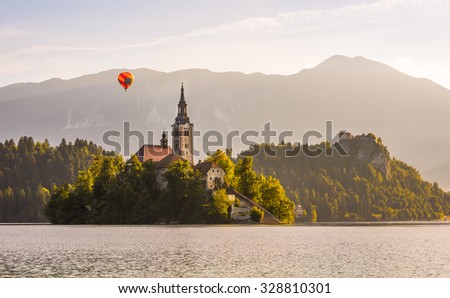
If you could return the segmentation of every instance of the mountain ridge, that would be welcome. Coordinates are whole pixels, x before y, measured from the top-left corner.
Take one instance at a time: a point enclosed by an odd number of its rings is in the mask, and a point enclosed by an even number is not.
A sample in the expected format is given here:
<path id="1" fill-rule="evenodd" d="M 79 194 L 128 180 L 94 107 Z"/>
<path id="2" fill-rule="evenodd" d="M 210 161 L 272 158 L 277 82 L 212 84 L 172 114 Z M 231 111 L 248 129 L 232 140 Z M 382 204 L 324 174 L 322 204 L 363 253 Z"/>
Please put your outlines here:
<path id="1" fill-rule="evenodd" d="M 323 130 L 326 120 L 334 119 L 334 130 L 346 129 L 356 134 L 372 132 L 381 137 L 394 155 L 423 171 L 449 163 L 449 144 L 433 148 L 426 145 L 450 138 L 450 134 L 445 128 L 450 126 L 450 121 L 446 111 L 450 110 L 450 91 L 427 79 L 412 77 L 385 64 L 360 57 L 333 56 L 317 66 L 291 75 L 249 74 L 238 72 L 215 72 L 203 69 L 180 70 L 172 72 L 161 72 L 144 68 L 133 70 L 136 79 L 134 84 L 125 94 L 117 82 L 117 74 L 124 69 L 108 70 L 67 80 L 53 79 L 38 83 L 19 83 L 0 88 L 0 126 L 8 128 L 0 131 L 0 139 L 18 138 L 23 135 L 31 135 L 37 139 L 47 138 L 54 144 L 64 136 L 68 139 L 87 138 L 101 144 L 103 133 L 109 129 L 123 131 L 123 121 L 130 121 L 134 130 L 144 131 L 153 130 L 155 134 L 153 142 L 158 142 L 160 131 L 172 124 L 175 117 L 181 82 L 185 82 L 185 92 L 191 118 L 201 132 L 214 129 L 224 134 L 232 130 L 262 130 L 264 124 L 270 121 L 276 130 L 294 130 L 293 141 L 301 141 L 301 137 L 307 130 Z M 450 190 L 450 178 L 443 181 L 441 176 L 439 183 Z M 234 151 L 247 149 L 237 144 Z M 432 150 L 434 154 L 427 154 L 426 150 Z M 201 147 L 201 139 L 196 143 Z M 134 149 L 138 144 L 131 144 Z"/>
<path id="2" fill-rule="evenodd" d="M 144 71 L 161 74 L 167 74 L 167 75 L 187 72 L 196 71 L 218 74 L 236 74 L 248 76 L 259 75 L 271 77 L 271 76 L 288 77 L 295 76 L 305 72 L 326 68 L 342 66 L 346 63 L 350 62 L 365 63 L 369 63 L 398 72 L 399 74 L 407 76 L 410 78 L 427 81 L 435 86 L 439 86 L 446 90 L 450 90 L 427 78 L 413 76 L 392 67 L 387 64 L 368 59 L 362 56 L 351 57 L 343 55 L 334 55 L 312 68 L 305 68 L 293 74 L 282 74 L 257 72 L 247 73 L 239 71 L 215 71 L 204 68 L 189 68 L 166 72 L 144 67 L 134 69 L 124 68 L 116 68 L 100 71 L 95 73 L 87 74 L 66 79 L 55 77 L 38 82 L 19 82 L 0 87 L 0 90 L 18 87 L 24 85 L 31 86 L 49 83 L 55 81 L 67 82 L 68 81 L 78 81 L 89 77 L 96 76 L 112 72 L 115 74 L 125 71 L 137 72 Z"/>

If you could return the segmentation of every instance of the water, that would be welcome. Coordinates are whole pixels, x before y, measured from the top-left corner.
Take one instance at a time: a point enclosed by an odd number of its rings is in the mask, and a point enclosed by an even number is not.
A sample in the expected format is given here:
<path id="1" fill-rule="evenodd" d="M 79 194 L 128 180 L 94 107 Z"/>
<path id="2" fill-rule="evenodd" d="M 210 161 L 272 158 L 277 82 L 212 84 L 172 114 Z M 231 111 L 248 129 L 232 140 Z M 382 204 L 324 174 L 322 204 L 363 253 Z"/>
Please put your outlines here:
<path id="1" fill-rule="evenodd" d="M 353 227 L 319 226 L 60 226 L 44 225 L 40 226 L 0 226 L 0 277 L 7 277 L 446 277 L 450 277 L 450 226 L 359 226 Z"/>

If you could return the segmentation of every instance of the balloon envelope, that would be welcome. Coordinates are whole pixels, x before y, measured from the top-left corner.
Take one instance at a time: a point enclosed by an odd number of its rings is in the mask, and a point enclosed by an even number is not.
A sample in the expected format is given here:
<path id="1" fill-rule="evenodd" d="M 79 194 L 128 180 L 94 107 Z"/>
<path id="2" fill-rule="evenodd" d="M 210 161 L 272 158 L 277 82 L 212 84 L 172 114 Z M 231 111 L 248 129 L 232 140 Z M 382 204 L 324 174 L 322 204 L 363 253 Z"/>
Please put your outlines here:
<path id="1" fill-rule="evenodd" d="M 119 82 L 125 90 L 126 91 L 132 84 L 134 80 L 134 77 L 132 73 L 128 72 L 123 72 L 119 74 L 118 79 Z"/>

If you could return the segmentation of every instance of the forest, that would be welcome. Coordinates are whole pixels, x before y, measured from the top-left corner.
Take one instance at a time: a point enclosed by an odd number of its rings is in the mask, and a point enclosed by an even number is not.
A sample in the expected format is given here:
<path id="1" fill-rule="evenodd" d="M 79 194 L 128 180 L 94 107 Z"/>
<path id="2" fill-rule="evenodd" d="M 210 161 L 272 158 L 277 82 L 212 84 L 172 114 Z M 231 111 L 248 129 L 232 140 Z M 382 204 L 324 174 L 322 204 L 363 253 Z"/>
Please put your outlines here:
<path id="1" fill-rule="evenodd" d="M 337 154 L 312 158 L 303 154 L 293 157 L 287 156 L 286 151 L 292 150 L 295 145 L 289 144 L 272 145 L 272 149 L 277 152 L 277 156 L 269 157 L 264 154 L 259 154 L 254 157 L 254 167 L 257 172 L 276 177 L 286 189 L 287 195 L 291 200 L 303 207 L 303 215 L 297 220 L 311 222 L 358 221 L 400 221 L 423 220 L 442 220 L 450 214 L 450 194 L 443 191 L 437 183 L 430 183 L 423 180 L 417 170 L 403 162 L 389 156 L 389 152 L 373 134 L 368 134 L 363 143 L 356 141 L 347 141 L 351 153 L 348 157 Z M 323 143 L 315 146 L 302 145 L 309 147 L 309 151 L 315 151 L 318 147 L 324 152 L 331 149 L 329 144 Z M 379 154 L 371 160 L 369 155 L 367 161 L 358 160 L 362 152 L 375 152 Z M 376 164 L 381 158 L 385 158 L 387 169 L 377 168 Z M 259 145 L 264 148 L 270 145 Z"/>
<path id="2" fill-rule="evenodd" d="M 54 188 L 66 182 L 73 182 L 77 176 L 79 171 L 87 169 L 92 163 L 95 157 L 103 154 L 111 156 L 112 152 L 104 152 L 101 147 L 85 140 L 78 139 L 73 143 L 62 140 L 59 146 L 52 147 L 47 140 L 36 142 L 30 137 L 21 137 L 17 144 L 12 139 L 0 144 L 0 222 L 49 222 L 44 213 L 44 206 L 49 199 Z"/>
<path id="3" fill-rule="evenodd" d="M 208 156 L 206 160 L 215 162 L 226 172 L 225 183 L 212 193 L 205 189 L 200 173 L 193 170 L 188 162 L 174 162 L 163 176 L 169 184 L 166 190 L 158 191 L 156 187 L 157 168 L 155 163 L 149 162 L 141 163 L 135 156 L 127 161 L 111 152 L 106 152 L 99 146 L 85 140 L 77 139 L 74 143 L 63 140 L 57 147 L 51 147 L 48 141 L 35 142 L 29 137 L 21 137 L 17 144 L 12 139 L 0 144 L 0 222 L 49 222 L 64 224 L 150 224 L 160 222 L 201 223 L 229 223 L 230 203 L 227 199 L 225 188 L 230 185 L 263 207 L 286 223 L 294 222 L 293 205 L 302 205 L 302 211 L 295 220 L 303 222 L 352 221 L 387 221 L 442 220 L 450 214 L 450 194 L 443 191 L 438 184 L 424 181 L 417 170 L 401 161 L 390 157 L 389 152 L 375 136 L 371 135 L 362 141 L 348 141 L 347 148 L 352 153 L 348 156 L 337 155 L 310 157 L 303 154 L 292 156 L 286 152 L 299 151 L 315 152 L 318 148 L 326 152 L 333 149 L 330 144 L 324 143 L 317 145 L 268 144 L 256 145 L 233 160 L 231 152 L 218 150 Z M 257 149 L 275 150 L 276 156 L 264 154 L 248 154 Z M 361 159 L 361 153 L 367 153 L 366 159 Z"/>

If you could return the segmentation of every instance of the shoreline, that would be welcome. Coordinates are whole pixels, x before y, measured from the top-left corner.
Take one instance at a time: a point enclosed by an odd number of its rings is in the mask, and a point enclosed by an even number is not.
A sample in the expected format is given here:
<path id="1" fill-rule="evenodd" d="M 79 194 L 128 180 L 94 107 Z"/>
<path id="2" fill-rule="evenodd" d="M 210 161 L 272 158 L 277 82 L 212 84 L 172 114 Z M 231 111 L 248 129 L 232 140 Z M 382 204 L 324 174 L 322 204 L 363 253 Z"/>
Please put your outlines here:
<path id="1" fill-rule="evenodd" d="M 325 222 L 307 223 L 279 224 L 279 225 L 255 223 L 249 224 L 219 224 L 221 225 L 213 224 L 159 224 L 132 225 L 126 224 L 127 225 L 113 224 L 88 224 L 70 225 L 46 223 L 0 223 L 0 227 L 3 226 L 95 226 L 106 227 L 110 226 L 121 227 L 161 227 L 165 226 L 169 227 L 180 226 L 190 227 L 201 226 L 203 227 L 208 226 L 230 226 L 228 227 L 237 226 L 267 226 L 300 227 L 322 227 L 326 226 L 333 227 L 351 227 L 374 226 L 372 227 L 381 226 L 441 226 L 450 225 L 450 221 L 389 221 L 385 222 Z"/>
<path id="2" fill-rule="evenodd" d="M 296 223 L 292 225 L 299 226 L 343 226 L 348 227 L 355 226 L 425 226 L 446 225 L 450 225 L 450 221 L 389 221 L 385 222 L 328 222 L 306 223 Z"/>

